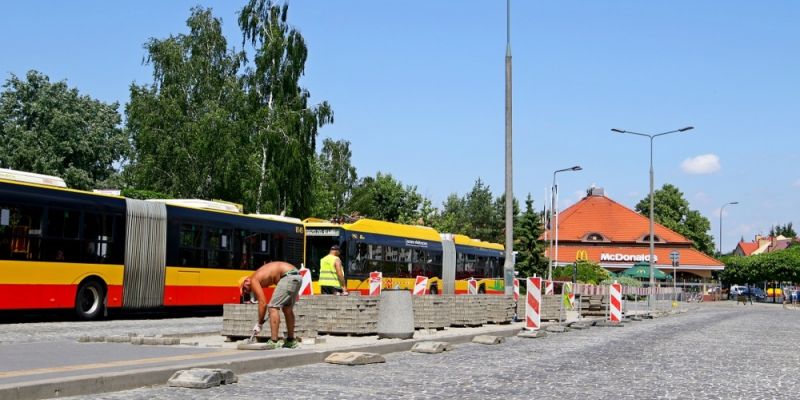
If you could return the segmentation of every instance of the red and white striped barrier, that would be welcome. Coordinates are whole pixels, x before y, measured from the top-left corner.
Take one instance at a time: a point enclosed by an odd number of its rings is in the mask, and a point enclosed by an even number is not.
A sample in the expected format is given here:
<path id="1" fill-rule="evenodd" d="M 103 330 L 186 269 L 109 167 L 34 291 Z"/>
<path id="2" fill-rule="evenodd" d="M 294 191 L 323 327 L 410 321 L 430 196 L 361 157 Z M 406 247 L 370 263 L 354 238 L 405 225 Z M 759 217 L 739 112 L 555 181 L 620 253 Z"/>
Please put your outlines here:
<path id="1" fill-rule="evenodd" d="M 299 272 L 301 279 L 301 287 L 298 296 L 313 296 L 313 291 L 311 275 L 310 270 L 305 268 L 300 268 Z"/>
<path id="2" fill-rule="evenodd" d="M 422 296 L 420 295 L 425 295 L 427 290 L 428 278 L 424 276 L 416 276 L 415 287 L 414 285 L 413 295 Z"/>
<path id="3" fill-rule="evenodd" d="M 376 271 L 370 273 L 369 282 L 369 296 L 379 296 L 381 292 L 382 284 L 382 273 Z"/>
<path id="4" fill-rule="evenodd" d="M 621 298 L 622 287 L 619 283 L 615 283 L 610 285 L 610 294 L 609 309 L 610 307 L 609 318 L 610 322 L 615 323 L 621 322 L 622 316 L 621 309 L 622 305 Z"/>
<path id="5" fill-rule="evenodd" d="M 520 296 L 519 279 L 515 278 L 513 280 L 513 293 L 514 303 L 518 302 Z"/>
<path id="6" fill-rule="evenodd" d="M 527 279 L 526 290 L 527 288 L 525 315 L 525 329 L 534 330 L 539 330 L 541 322 L 540 308 L 542 292 L 541 283 L 541 277 L 531 277 Z"/>
<path id="7" fill-rule="evenodd" d="M 477 282 L 474 278 L 470 278 L 467 282 L 468 286 L 468 294 L 474 295 L 478 294 L 478 286 Z"/>
<path id="8" fill-rule="evenodd" d="M 553 281 L 549 280 L 545 280 L 544 282 L 545 290 L 545 295 L 553 295 L 554 293 L 554 285 Z"/>

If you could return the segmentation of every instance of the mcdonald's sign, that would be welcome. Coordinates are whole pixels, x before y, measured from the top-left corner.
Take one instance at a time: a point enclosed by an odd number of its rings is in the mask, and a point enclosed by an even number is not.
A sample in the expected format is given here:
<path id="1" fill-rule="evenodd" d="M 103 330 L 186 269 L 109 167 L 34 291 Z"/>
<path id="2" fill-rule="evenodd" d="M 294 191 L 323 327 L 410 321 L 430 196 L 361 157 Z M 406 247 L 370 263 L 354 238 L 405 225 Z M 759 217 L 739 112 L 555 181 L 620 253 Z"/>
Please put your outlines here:
<path id="1" fill-rule="evenodd" d="M 588 254 L 586 250 L 581 249 L 576 252 L 576 261 L 589 261 Z"/>

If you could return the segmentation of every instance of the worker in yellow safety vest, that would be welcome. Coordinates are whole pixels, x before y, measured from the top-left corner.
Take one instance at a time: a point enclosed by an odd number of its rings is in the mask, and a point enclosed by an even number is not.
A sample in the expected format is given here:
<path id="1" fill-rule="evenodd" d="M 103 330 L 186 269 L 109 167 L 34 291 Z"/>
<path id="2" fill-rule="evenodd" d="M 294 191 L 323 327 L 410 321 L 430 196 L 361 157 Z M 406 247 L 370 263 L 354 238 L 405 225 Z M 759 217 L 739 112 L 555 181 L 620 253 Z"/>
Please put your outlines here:
<path id="1" fill-rule="evenodd" d="M 340 249 L 338 245 L 333 245 L 330 250 L 329 254 L 321 259 L 320 264 L 320 270 L 319 281 L 320 289 L 322 294 L 326 294 L 347 295 L 346 284 L 344 277 L 343 269 L 341 261 L 339 257 L 340 253 Z"/>

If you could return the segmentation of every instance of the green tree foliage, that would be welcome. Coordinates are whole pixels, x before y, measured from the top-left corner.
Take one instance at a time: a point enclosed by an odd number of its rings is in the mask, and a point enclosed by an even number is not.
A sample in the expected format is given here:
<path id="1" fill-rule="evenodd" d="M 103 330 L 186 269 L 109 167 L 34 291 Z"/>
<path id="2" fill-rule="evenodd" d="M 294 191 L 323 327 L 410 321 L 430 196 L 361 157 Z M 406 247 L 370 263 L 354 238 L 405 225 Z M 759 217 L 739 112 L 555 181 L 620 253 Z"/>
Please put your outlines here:
<path id="1" fill-rule="evenodd" d="M 710 255 L 714 253 L 713 237 L 708 233 L 710 229 L 710 221 L 695 210 L 690 210 L 688 201 L 684 199 L 683 194 L 678 188 L 670 184 L 666 184 L 654 192 L 654 200 L 655 206 L 654 213 L 655 221 L 660 224 L 684 236 L 693 242 L 694 246 L 702 252 Z M 649 195 L 635 206 L 636 211 L 649 218 Z"/>
<path id="2" fill-rule="evenodd" d="M 769 236 L 776 237 L 781 235 L 788 238 L 793 238 L 798 237 L 796 233 L 793 229 L 792 222 L 788 222 L 787 224 L 783 225 L 778 225 L 771 228 Z"/>
<path id="3" fill-rule="evenodd" d="M 609 278 L 610 276 L 609 272 L 597 264 L 589 262 L 582 261 L 577 263 L 577 281 L 581 283 L 593 284 L 597 284 Z M 574 265 L 567 265 L 565 266 L 560 266 L 553 269 L 553 279 L 559 281 L 572 281 L 574 270 Z"/>
<path id="4" fill-rule="evenodd" d="M 357 176 L 355 167 L 351 163 L 351 157 L 350 142 L 343 140 L 335 141 L 331 139 L 325 139 L 320 153 L 317 157 L 315 164 L 317 168 L 316 172 L 317 180 L 314 185 L 314 193 L 313 200 L 315 215 L 322 218 L 330 218 L 334 216 L 341 216 L 345 211 L 353 190 L 357 183 Z"/>
<path id="5" fill-rule="evenodd" d="M 725 264 L 725 268 L 720 274 L 720 279 L 729 284 L 739 284 L 754 283 L 766 281 L 800 282 L 800 246 L 791 246 L 784 250 L 751 256 L 725 256 L 720 259 Z"/>
<path id="6" fill-rule="evenodd" d="M 455 192 L 447 197 L 442 206 L 442 210 L 434 225 L 437 230 L 441 232 L 452 233 L 464 233 L 468 220 L 468 216 L 466 210 L 466 202 L 464 198 L 460 197 Z"/>
<path id="7" fill-rule="evenodd" d="M 29 71 L 24 80 L 12 74 L 4 84 L 0 99 L 0 167 L 58 176 L 63 178 L 70 187 L 88 189 L 105 186 L 116 173 L 114 165 L 122 162 L 129 149 L 127 138 L 120 127 L 121 120 L 117 103 L 108 104 L 79 93 L 76 88 L 69 88 L 65 81 L 51 83 L 48 77 L 38 71 Z"/>
<path id="8" fill-rule="evenodd" d="M 324 125 L 333 122 L 333 112 L 327 101 L 313 106 L 309 104 L 310 92 L 299 85 L 300 78 L 304 75 L 307 50 L 304 39 L 296 29 L 288 25 L 288 4 L 280 6 L 269 0 L 250 0 L 239 15 L 239 24 L 244 36 L 243 44 L 251 45 L 254 68 L 250 68 L 244 78 L 249 106 L 248 130 L 255 146 L 257 178 L 255 209 L 284 209 L 295 215 L 308 215 L 312 204 L 309 188 L 313 182 L 312 171 L 318 129 Z"/>
<path id="9" fill-rule="evenodd" d="M 207 9 L 194 8 L 187 22 L 190 33 L 171 36 L 165 39 L 150 39 L 145 46 L 147 53 L 146 63 L 153 66 L 153 83 L 149 85 L 131 84 L 131 99 L 126 108 L 128 130 L 131 134 L 135 150 L 133 162 L 127 173 L 130 185 L 138 189 L 160 192 L 176 197 L 216 198 L 238 202 L 245 198 L 248 169 L 249 139 L 246 135 L 243 86 L 237 74 L 244 60 L 244 53 L 229 50 L 222 32 L 221 21 Z"/>
<path id="10" fill-rule="evenodd" d="M 493 200 L 493 195 L 489 186 L 478 178 L 470 192 L 461 197 L 456 194 L 451 194 L 443 204 L 443 208 L 437 219 L 434 227 L 443 232 L 464 234 L 473 238 L 498 243 L 504 243 L 505 215 L 505 197 L 501 196 Z M 517 221 L 519 214 L 519 202 L 514 198 L 514 220 Z"/>
<path id="11" fill-rule="evenodd" d="M 643 283 L 638 279 L 626 276 L 619 276 L 617 277 L 610 277 L 599 282 L 600 284 L 605 285 L 609 285 L 615 283 L 615 282 L 621 284 L 622 286 L 637 287 L 642 287 Z"/>
<path id="12" fill-rule="evenodd" d="M 534 211 L 532 198 L 529 193 L 525 203 L 525 210 L 520 216 L 515 226 L 514 241 L 514 248 L 517 252 L 516 263 L 515 269 L 520 272 L 521 277 L 529 277 L 535 275 L 544 276 L 547 269 L 548 260 L 544 255 L 544 243 L 538 240 L 543 232 L 543 227 L 539 212 Z"/>
<path id="13" fill-rule="evenodd" d="M 239 22 L 247 52 L 230 49 L 222 32 L 220 19 L 214 17 L 209 9 L 194 8 L 187 22 L 189 33 L 171 36 L 163 40 L 151 39 L 145 46 L 148 53 L 146 62 L 153 66 L 153 85 L 131 85 L 131 101 L 127 108 L 127 123 L 135 148 L 134 161 L 127 176 L 136 188 L 163 192 L 175 197 L 217 198 L 242 203 L 249 209 L 258 212 L 286 212 L 293 215 L 305 216 L 311 213 L 315 163 L 315 144 L 318 128 L 332 121 L 332 111 L 326 102 L 313 106 L 309 104 L 310 93 L 299 85 L 307 56 L 306 44 L 298 31 L 287 24 L 289 7 L 276 5 L 266 0 L 250 0 L 240 13 Z M 247 60 L 247 53 L 253 55 L 252 63 Z"/>
<path id="14" fill-rule="evenodd" d="M 422 214 L 426 204 L 430 207 L 430 200 L 426 203 L 421 195 L 416 190 L 416 186 L 405 186 L 400 182 L 394 179 L 391 174 L 383 174 L 378 172 L 375 178 L 366 177 L 361 180 L 358 186 L 354 188 L 352 198 L 349 205 L 350 213 L 356 213 L 362 216 L 392 222 L 411 224 L 420 224 L 424 223 Z"/>

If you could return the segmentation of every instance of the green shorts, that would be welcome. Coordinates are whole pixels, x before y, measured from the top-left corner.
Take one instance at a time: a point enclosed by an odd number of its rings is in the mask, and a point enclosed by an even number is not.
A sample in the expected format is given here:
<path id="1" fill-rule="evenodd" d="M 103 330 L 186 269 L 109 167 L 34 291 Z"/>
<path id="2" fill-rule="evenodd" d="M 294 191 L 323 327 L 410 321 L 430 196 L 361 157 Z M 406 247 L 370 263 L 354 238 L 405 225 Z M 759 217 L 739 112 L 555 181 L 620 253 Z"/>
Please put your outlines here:
<path id="1" fill-rule="evenodd" d="M 293 275 L 287 275 L 282 278 L 281 279 L 276 286 L 271 299 L 268 305 L 271 308 L 279 308 L 294 305 L 300 290 L 302 279 L 299 275 L 295 274 Z"/>

